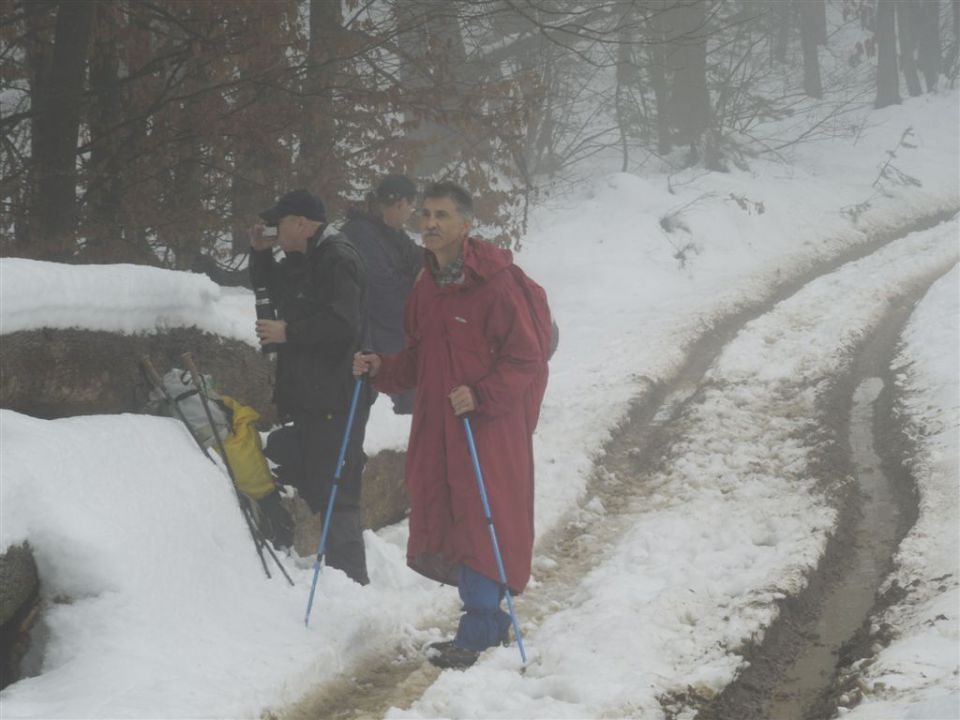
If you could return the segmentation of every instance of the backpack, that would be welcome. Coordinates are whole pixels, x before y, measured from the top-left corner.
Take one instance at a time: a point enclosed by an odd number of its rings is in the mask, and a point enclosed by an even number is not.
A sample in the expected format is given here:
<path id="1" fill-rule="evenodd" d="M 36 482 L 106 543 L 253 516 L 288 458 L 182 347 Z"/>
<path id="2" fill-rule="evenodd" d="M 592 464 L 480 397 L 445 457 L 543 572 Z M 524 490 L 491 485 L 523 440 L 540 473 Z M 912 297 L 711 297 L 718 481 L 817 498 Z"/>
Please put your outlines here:
<path id="1" fill-rule="evenodd" d="M 261 440 L 255 425 L 260 417 L 255 410 L 213 390 L 210 375 L 204 375 L 203 379 L 210 412 L 239 489 L 252 500 L 260 500 L 274 491 L 275 485 L 262 449 Z M 211 448 L 219 453 L 219 447 L 200 397 L 200 390 L 195 387 L 188 372 L 175 368 L 162 377 L 162 382 L 167 394 L 177 406 L 197 442 L 204 448 Z M 178 414 L 157 388 L 150 392 L 148 411 L 179 418 Z"/>
<path id="2" fill-rule="evenodd" d="M 203 448 L 216 448 L 216 440 L 199 394 L 200 390 L 194 386 L 189 372 L 174 367 L 162 377 L 163 388 L 181 412 L 191 433 Z M 206 386 L 210 409 L 217 431 L 222 439 L 227 437 L 232 427 L 231 411 L 220 402 L 220 395 L 215 392 L 209 375 L 204 375 L 203 379 Z M 150 393 L 146 411 L 178 418 L 176 410 L 168 403 L 163 393 L 155 388 Z"/>
<path id="3" fill-rule="evenodd" d="M 509 267 L 514 279 L 524 294 L 537 334 L 543 360 L 547 363 L 556 352 L 559 340 L 559 329 L 551 313 L 545 290 L 528 276 L 520 267 L 512 263 Z"/>
<path id="4" fill-rule="evenodd" d="M 548 363 L 556 350 L 559 338 L 559 329 L 550 312 L 546 291 L 534 281 L 516 264 L 511 264 L 508 268 L 525 298 L 537 335 L 541 353 L 542 365 L 525 397 L 527 418 L 531 433 L 536 428 L 539 418 L 540 410 L 548 379 Z"/>

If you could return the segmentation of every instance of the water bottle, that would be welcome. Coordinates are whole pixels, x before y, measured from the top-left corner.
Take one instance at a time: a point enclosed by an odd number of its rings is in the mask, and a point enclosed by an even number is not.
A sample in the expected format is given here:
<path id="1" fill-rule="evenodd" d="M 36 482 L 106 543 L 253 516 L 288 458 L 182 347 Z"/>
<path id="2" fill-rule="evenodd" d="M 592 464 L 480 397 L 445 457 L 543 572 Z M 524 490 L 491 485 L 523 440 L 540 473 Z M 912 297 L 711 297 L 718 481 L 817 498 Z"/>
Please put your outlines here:
<path id="1" fill-rule="evenodd" d="M 257 319 L 264 320 L 277 320 L 276 315 L 266 287 L 261 287 L 254 288 Z M 261 346 L 261 352 L 269 356 L 273 356 L 277 351 L 277 344 L 272 343 Z"/>

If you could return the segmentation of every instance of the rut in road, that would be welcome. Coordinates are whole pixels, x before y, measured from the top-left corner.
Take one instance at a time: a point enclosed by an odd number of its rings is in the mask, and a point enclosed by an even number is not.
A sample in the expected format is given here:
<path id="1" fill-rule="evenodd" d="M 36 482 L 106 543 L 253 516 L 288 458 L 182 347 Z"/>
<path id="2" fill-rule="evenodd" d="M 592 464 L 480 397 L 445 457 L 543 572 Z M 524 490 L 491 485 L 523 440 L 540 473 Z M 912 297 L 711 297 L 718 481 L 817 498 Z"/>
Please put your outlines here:
<path id="1" fill-rule="evenodd" d="M 586 493 L 577 509 L 538 542 L 536 556 L 557 561 L 537 564 L 538 583 L 517 600 L 517 609 L 525 630 L 537 627 L 544 618 L 562 609 L 587 570 L 599 562 L 631 526 L 632 509 L 648 490 L 644 481 L 656 468 L 671 440 L 672 424 L 698 389 L 707 369 L 725 346 L 743 326 L 814 279 L 863 256 L 912 231 L 937 224 L 945 218 L 940 214 L 878 238 L 783 284 L 773 294 L 730 313 L 685 350 L 686 363 L 669 381 L 648 384 L 647 391 L 633 404 L 628 417 L 604 449 L 603 459 L 597 463 Z M 283 709 L 277 717 L 292 718 L 344 718 L 381 716 L 391 707 L 408 707 L 440 674 L 414 649 L 398 645 L 341 675 L 337 680 L 320 687 L 293 706 Z M 603 523 L 592 523 L 598 502 L 605 510 Z M 441 623 L 452 629 L 457 619 L 454 612 Z"/>
<path id="2" fill-rule="evenodd" d="M 685 697 L 687 706 L 699 707 L 696 720 L 826 720 L 836 713 L 834 682 L 847 647 L 874 610 L 879 588 L 892 568 L 895 550 L 916 519 L 916 499 L 910 479 L 890 454 L 890 439 L 898 433 L 890 410 L 891 364 L 898 339 L 913 307 L 935 281 L 952 267 L 952 263 L 918 279 L 891 300 L 888 311 L 856 351 L 856 359 L 824 395 L 824 416 L 829 417 L 837 442 L 820 471 L 825 476 L 855 478 L 843 487 L 838 524 L 816 569 L 808 575 L 806 589 L 780 603 L 779 618 L 765 631 L 763 641 L 745 650 L 747 666 L 721 694 L 707 702 Z"/>

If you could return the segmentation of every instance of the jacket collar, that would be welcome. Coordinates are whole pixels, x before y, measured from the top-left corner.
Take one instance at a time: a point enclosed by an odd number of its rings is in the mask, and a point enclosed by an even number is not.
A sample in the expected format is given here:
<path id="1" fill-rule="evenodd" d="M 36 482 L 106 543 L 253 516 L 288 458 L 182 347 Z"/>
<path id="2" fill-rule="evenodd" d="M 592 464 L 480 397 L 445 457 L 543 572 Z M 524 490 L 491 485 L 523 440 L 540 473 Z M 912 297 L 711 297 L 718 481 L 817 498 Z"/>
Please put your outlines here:
<path id="1" fill-rule="evenodd" d="M 467 237 L 465 241 L 462 252 L 462 276 L 459 281 L 464 286 L 471 286 L 488 280 L 496 274 L 510 266 L 513 262 L 511 251 L 497 246 L 478 238 Z M 424 266 L 433 278 L 436 265 L 435 255 L 427 249 L 424 253 Z"/>

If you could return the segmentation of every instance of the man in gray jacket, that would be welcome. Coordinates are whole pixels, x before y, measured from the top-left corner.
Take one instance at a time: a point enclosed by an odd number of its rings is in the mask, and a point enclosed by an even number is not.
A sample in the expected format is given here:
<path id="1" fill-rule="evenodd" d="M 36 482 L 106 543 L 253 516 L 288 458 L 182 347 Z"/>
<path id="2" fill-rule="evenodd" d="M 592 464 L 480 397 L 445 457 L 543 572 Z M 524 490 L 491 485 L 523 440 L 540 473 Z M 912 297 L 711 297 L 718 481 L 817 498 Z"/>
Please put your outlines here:
<path id="1" fill-rule="evenodd" d="M 405 175 L 387 175 L 381 180 L 371 201 L 369 212 L 353 211 L 348 214 L 348 221 L 341 230 L 359 251 L 366 264 L 368 287 L 368 346 L 373 352 L 389 354 L 398 352 L 404 348 L 403 315 L 404 305 L 423 262 L 422 248 L 415 243 L 403 229 L 414 210 L 417 193 L 416 185 Z M 391 396 L 396 414 L 411 414 L 415 390 Z"/>

